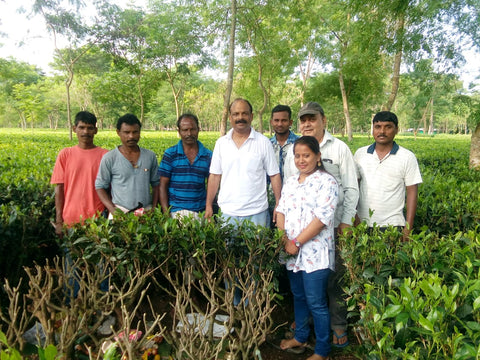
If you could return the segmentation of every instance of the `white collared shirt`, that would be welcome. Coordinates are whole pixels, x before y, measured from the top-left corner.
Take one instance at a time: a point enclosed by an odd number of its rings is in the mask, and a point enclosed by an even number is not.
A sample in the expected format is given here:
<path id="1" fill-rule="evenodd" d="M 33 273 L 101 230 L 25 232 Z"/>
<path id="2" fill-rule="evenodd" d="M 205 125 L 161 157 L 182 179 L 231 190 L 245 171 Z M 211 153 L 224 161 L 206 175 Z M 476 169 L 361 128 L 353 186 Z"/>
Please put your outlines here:
<path id="1" fill-rule="evenodd" d="M 213 153 L 210 169 L 211 174 L 221 175 L 220 191 L 218 197 L 218 204 L 223 213 L 234 216 L 248 216 L 257 214 L 264 211 L 268 208 L 266 178 L 279 173 L 279 168 L 269 139 L 252 128 L 250 134 L 243 144 L 238 148 L 232 138 L 233 129 L 217 140 Z"/>
<path id="2" fill-rule="evenodd" d="M 392 151 L 380 160 L 375 150 L 375 144 L 363 147 L 357 150 L 354 156 L 360 181 L 360 196 L 358 208 L 358 215 L 361 220 L 367 222 L 370 227 L 375 223 L 379 226 L 405 226 L 404 210 L 405 204 L 406 186 L 409 186 L 422 183 L 422 179 L 416 157 L 412 152 L 394 143 Z M 373 210 L 372 218 L 369 210 Z"/>
<path id="3" fill-rule="evenodd" d="M 324 136 L 320 145 L 321 159 L 325 168 L 337 181 L 339 189 L 338 194 L 338 202 L 335 217 L 335 228 L 341 223 L 352 225 L 352 219 L 355 218 L 359 195 L 357 176 L 355 165 L 351 151 L 345 143 L 333 136 L 325 130 Z M 298 170 L 295 165 L 294 161 L 293 146 L 287 154 L 285 161 L 284 175 L 286 180 L 290 175 L 298 174 Z"/>

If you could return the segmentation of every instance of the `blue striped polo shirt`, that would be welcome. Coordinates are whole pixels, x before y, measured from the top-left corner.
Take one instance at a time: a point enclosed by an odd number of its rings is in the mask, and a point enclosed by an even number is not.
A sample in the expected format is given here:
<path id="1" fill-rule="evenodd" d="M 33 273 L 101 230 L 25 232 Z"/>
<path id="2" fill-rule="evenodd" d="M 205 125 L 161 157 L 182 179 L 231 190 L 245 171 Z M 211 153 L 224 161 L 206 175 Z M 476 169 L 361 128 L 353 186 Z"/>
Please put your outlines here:
<path id="1" fill-rule="evenodd" d="M 198 153 L 192 165 L 185 154 L 183 148 L 182 139 L 177 144 L 167 149 L 164 153 L 158 172 L 161 177 L 166 177 L 170 179 L 168 191 L 168 195 L 170 210 L 172 212 L 183 210 L 188 210 L 198 212 L 205 210 L 206 194 L 206 180 L 209 175 L 209 169 L 212 156 L 212 151 L 204 147 L 200 141 L 197 141 L 199 149 Z"/>

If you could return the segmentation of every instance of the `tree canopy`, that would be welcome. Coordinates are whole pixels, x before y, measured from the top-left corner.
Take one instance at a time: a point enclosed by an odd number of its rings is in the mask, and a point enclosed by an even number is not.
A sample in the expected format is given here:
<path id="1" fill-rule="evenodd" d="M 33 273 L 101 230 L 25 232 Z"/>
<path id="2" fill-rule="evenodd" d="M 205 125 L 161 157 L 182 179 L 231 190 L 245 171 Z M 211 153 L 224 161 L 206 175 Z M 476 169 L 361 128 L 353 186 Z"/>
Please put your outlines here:
<path id="1" fill-rule="evenodd" d="M 54 43 L 61 37 L 69 45 L 57 49 L 52 62 L 53 74 L 46 75 L 34 67 L 11 58 L 0 59 L 0 84 L 2 88 L 0 126 L 65 127 L 71 123 L 69 113 L 88 108 L 96 113 L 103 127 L 112 126 L 118 116 L 126 112 L 135 112 L 148 128 L 171 128 L 181 112 L 190 111 L 198 113 L 203 129 L 221 130 L 222 112 L 231 97 L 246 97 L 253 103 L 255 117 L 254 126 L 261 131 L 268 127 L 271 108 L 280 103 L 290 105 L 295 113 L 305 101 L 317 101 L 324 106 L 331 129 L 352 137 L 353 131 L 367 131 L 372 114 L 382 109 L 391 109 L 398 113 L 402 130 L 424 128 L 424 131 L 467 132 L 474 129 L 480 101 L 479 85 L 462 84 L 458 75 L 465 49 L 480 50 L 480 37 L 478 28 L 480 0 L 453 0 L 442 2 L 432 0 L 410 1 L 351 0 L 255 1 L 248 0 L 170 1 L 152 0 L 143 8 L 132 5 L 121 7 L 104 0 L 95 2 L 95 8 L 87 14 L 79 2 L 60 0 L 52 2 L 37 0 L 31 10 L 42 15 Z"/>

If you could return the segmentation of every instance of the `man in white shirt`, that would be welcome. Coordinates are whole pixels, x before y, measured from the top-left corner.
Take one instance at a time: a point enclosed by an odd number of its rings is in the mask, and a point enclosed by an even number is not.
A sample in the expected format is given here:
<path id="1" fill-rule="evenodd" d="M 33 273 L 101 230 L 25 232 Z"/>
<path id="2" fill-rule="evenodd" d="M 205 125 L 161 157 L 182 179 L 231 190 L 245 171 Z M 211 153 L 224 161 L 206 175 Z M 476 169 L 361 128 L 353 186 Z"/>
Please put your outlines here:
<path id="1" fill-rule="evenodd" d="M 302 136 L 314 136 L 320 144 L 321 160 L 326 170 L 336 178 L 339 188 L 338 201 L 335 213 L 334 225 L 336 234 L 341 233 L 351 226 L 355 217 L 359 193 L 355 165 L 351 151 L 345 143 L 331 135 L 326 129 L 326 117 L 323 109 L 317 102 L 308 102 L 299 110 L 300 130 Z M 348 345 L 347 330 L 347 311 L 341 284 L 344 271 L 343 263 L 339 257 L 338 251 L 336 251 L 336 269 L 329 278 L 327 293 L 329 300 L 329 309 L 333 334 L 332 345 L 336 347 L 344 347 Z M 293 147 L 287 154 L 284 171 L 285 181 L 290 176 L 299 174 L 294 162 Z"/>
<path id="2" fill-rule="evenodd" d="M 252 128 L 253 112 L 251 104 L 246 99 L 236 99 L 230 104 L 229 115 L 232 128 L 226 135 L 218 139 L 215 145 L 211 162 L 207 190 L 205 217 L 210 219 L 213 215 L 212 205 L 219 188 L 218 201 L 222 217 L 227 223 L 234 224 L 248 220 L 257 225 L 267 227 L 270 223 L 267 194 L 267 176 L 269 176 L 275 199 L 275 209 L 278 204 L 281 191 L 281 178 L 278 165 L 269 139 Z M 242 292 L 239 287 L 235 287 L 233 305 L 238 306 L 242 300 Z M 275 221 L 276 213 L 274 209 L 273 221 Z M 227 281 L 226 287 L 232 286 Z M 247 298 L 244 304 L 248 304 Z"/>
<path id="3" fill-rule="evenodd" d="M 232 128 L 226 135 L 217 140 L 213 152 L 207 189 L 205 217 L 210 218 L 213 214 L 212 205 L 219 187 L 218 203 L 224 219 L 228 222 L 234 223 L 238 221 L 249 220 L 258 225 L 267 226 L 269 222 L 266 179 L 269 176 L 277 205 L 281 190 L 281 181 L 278 165 L 269 139 L 252 128 L 253 113 L 251 104 L 246 99 L 237 99 L 232 102 L 229 109 L 230 113 L 229 117 Z"/>
<path id="4" fill-rule="evenodd" d="M 395 136 L 398 132 L 398 118 L 393 112 L 383 111 L 376 114 L 373 119 L 373 136 L 376 142 L 371 145 L 363 147 L 357 150 L 354 156 L 358 172 L 360 188 L 360 196 L 357 216 L 360 221 L 366 221 L 370 228 L 375 224 L 381 227 L 392 225 L 403 229 L 404 240 L 407 240 L 413 225 L 417 206 L 418 192 L 418 184 L 423 183 L 416 157 L 412 152 L 398 145 L 394 140 Z M 405 198 L 406 196 L 406 219 L 404 216 Z M 370 218 L 370 209 L 373 213 Z"/>

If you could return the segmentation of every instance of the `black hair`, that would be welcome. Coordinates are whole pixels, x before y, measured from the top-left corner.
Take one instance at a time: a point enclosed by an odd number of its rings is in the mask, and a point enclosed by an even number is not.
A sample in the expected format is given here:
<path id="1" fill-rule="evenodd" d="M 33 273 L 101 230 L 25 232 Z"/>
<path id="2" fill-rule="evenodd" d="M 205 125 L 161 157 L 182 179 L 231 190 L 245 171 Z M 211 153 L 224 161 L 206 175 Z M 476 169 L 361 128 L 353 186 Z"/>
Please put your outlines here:
<path id="1" fill-rule="evenodd" d="M 237 99 L 233 100 L 229 106 L 229 112 L 231 112 L 231 108 L 234 103 L 238 101 L 243 101 L 247 103 L 249 107 L 250 111 L 250 113 L 253 113 L 253 108 L 251 104 L 248 100 L 241 98 L 235 98 Z"/>
<path id="2" fill-rule="evenodd" d="M 74 125 L 77 126 L 80 121 L 87 124 L 93 125 L 96 127 L 97 120 L 96 116 L 92 113 L 87 111 L 79 111 L 75 116 Z"/>
<path id="3" fill-rule="evenodd" d="M 372 123 L 381 122 L 393 122 L 397 128 L 398 126 L 398 119 L 396 115 L 392 112 L 388 111 L 380 111 L 382 112 L 378 112 L 373 118 Z"/>
<path id="4" fill-rule="evenodd" d="M 177 121 L 177 128 L 180 129 L 180 124 L 183 119 L 191 119 L 196 123 L 198 130 L 199 128 L 199 121 L 197 116 L 193 114 L 189 113 L 185 113 L 181 115 L 180 115 Z"/>
<path id="5" fill-rule="evenodd" d="M 116 128 L 119 130 L 121 129 L 121 125 L 124 123 L 128 125 L 139 125 L 140 129 L 142 127 L 141 123 L 137 117 L 133 114 L 128 113 L 120 117 L 117 122 Z"/>
<path id="6" fill-rule="evenodd" d="M 271 113 L 271 117 L 273 118 L 273 114 L 277 112 L 281 112 L 285 111 L 288 112 L 289 118 L 290 120 L 291 118 L 292 112 L 290 107 L 287 105 L 277 105 L 272 109 Z"/>
<path id="7" fill-rule="evenodd" d="M 315 137 L 311 136 L 302 136 L 295 141 L 293 149 L 294 155 L 295 153 L 295 149 L 298 144 L 305 145 L 316 155 L 320 154 L 320 146 L 318 141 Z M 317 169 L 319 169 L 323 171 L 327 171 L 326 170 L 322 162 L 320 166 L 319 167 L 317 163 Z"/>

